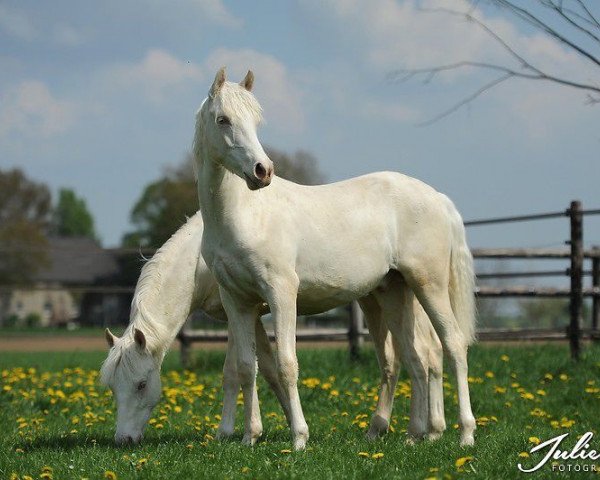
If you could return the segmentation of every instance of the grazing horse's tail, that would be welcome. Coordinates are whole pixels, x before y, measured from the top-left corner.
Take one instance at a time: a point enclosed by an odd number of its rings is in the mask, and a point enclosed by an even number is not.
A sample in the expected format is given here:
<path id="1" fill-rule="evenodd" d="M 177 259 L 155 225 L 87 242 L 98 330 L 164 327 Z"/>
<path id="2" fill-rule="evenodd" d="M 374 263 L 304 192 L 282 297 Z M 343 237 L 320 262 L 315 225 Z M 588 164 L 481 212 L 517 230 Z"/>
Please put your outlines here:
<path id="1" fill-rule="evenodd" d="M 466 241 L 465 228 L 461 217 L 453 204 L 450 210 L 452 242 L 451 249 L 450 270 L 449 291 L 451 307 L 468 346 L 475 341 L 476 312 L 474 292 L 475 288 L 475 278 L 473 262 L 473 258 Z"/>

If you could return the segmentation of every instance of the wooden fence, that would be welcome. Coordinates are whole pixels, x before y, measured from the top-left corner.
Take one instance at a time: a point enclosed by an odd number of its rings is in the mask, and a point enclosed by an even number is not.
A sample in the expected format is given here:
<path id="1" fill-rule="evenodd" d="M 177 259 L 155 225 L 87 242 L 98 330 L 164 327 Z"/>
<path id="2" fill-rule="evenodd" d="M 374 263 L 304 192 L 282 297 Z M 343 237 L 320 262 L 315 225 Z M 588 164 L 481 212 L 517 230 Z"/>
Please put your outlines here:
<path id="1" fill-rule="evenodd" d="M 570 263 L 568 268 L 555 270 L 486 273 L 477 277 L 482 278 L 526 278 L 545 277 L 565 275 L 570 277 L 570 288 L 513 286 L 505 287 L 478 286 L 475 293 L 478 297 L 558 297 L 569 298 L 570 323 L 563 329 L 494 329 L 477 331 L 479 341 L 556 340 L 569 340 L 572 358 L 579 358 L 582 339 L 600 339 L 599 323 L 600 319 L 600 248 L 583 249 L 583 216 L 600 214 L 600 209 L 590 210 L 583 210 L 580 201 L 573 201 L 565 211 L 478 220 L 464 222 L 466 227 L 515 222 L 533 221 L 568 217 L 570 222 L 570 239 L 565 242 L 571 248 L 559 249 L 472 249 L 473 256 L 477 259 L 568 259 Z M 358 354 L 363 338 L 369 335 L 364 325 L 362 313 L 356 301 L 348 307 L 348 328 L 333 328 L 299 329 L 297 333 L 297 341 L 348 341 L 350 355 L 354 357 Z M 191 345 L 195 342 L 227 341 L 227 331 L 192 330 L 184 327 L 178 337 L 181 344 L 181 357 L 185 365 L 189 362 Z M 593 298 L 591 328 L 582 328 L 583 297 Z M 583 276 L 592 275 L 592 287 L 583 287 Z M 585 260 L 591 261 L 591 270 L 584 270 Z"/>

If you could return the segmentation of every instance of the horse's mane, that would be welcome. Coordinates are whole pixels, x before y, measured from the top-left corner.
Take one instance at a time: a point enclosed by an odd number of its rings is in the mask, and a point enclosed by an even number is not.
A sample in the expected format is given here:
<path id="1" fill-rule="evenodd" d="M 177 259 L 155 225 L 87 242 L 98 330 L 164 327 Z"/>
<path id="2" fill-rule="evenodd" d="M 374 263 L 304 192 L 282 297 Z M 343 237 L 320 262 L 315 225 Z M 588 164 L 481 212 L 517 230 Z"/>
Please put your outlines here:
<path id="1" fill-rule="evenodd" d="M 154 303 L 160 292 L 162 284 L 161 273 L 164 263 L 177 254 L 179 247 L 179 240 L 191 235 L 191 231 L 202 216 L 198 213 L 188 219 L 184 225 L 177 230 L 155 253 L 143 266 L 136 287 L 131 305 L 130 322 L 118 344 L 110 350 L 108 355 L 101 368 L 101 382 L 105 385 L 109 383 L 117 366 L 122 362 L 126 368 L 123 370 L 129 373 L 134 373 L 134 365 L 131 355 L 127 354 L 131 351 L 130 347 L 134 342 L 134 328 L 140 329 L 144 334 L 150 350 L 154 352 L 161 350 L 165 347 L 165 343 L 171 339 L 162 323 L 157 320 L 153 314 Z"/>

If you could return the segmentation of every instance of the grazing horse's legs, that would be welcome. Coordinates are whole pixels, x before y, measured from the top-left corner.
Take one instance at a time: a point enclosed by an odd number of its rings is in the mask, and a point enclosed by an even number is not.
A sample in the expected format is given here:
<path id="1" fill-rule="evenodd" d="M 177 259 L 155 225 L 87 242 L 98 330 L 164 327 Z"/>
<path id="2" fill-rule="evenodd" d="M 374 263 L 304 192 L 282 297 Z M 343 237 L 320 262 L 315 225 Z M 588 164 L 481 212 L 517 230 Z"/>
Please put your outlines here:
<path id="1" fill-rule="evenodd" d="M 243 308 L 237 304 L 224 288 L 220 288 L 221 299 L 228 318 L 229 330 L 235 346 L 238 378 L 241 385 L 244 401 L 244 435 L 242 443 L 252 446 L 262 434 L 262 426 L 256 386 L 256 373 L 257 369 L 255 324 L 259 316 L 259 312 Z"/>
<path id="2" fill-rule="evenodd" d="M 259 317 L 256 322 L 256 334 L 258 366 L 260 372 L 266 380 L 275 394 L 281 405 L 289 425 L 290 423 L 290 414 L 289 399 L 281 385 L 277 371 L 275 359 L 268 336 Z"/>
<path id="3" fill-rule="evenodd" d="M 390 275 L 388 284 L 384 287 L 376 289 L 374 293 L 382 310 L 382 316 L 396 341 L 398 352 L 411 379 L 411 389 L 410 418 L 407 433 L 410 441 L 418 441 L 424 438 L 428 430 L 428 376 L 429 346 L 427 326 L 428 322 L 423 325 L 417 324 L 415 320 L 423 320 L 423 317 L 415 318 L 414 303 L 414 296 L 399 274 L 395 273 Z"/>
<path id="4" fill-rule="evenodd" d="M 376 409 L 371 419 L 370 427 L 367 434 L 367 438 L 372 440 L 388 431 L 393 406 L 394 396 L 400 366 L 398 357 L 395 350 L 394 341 L 387 325 L 383 321 L 381 308 L 373 295 L 369 295 L 359 300 L 360 305 L 365 315 L 365 319 L 374 344 L 381 374 L 381 381 Z"/>
<path id="5" fill-rule="evenodd" d="M 459 422 L 461 429 L 461 446 L 474 445 L 474 431 L 476 427 L 475 420 L 471 409 L 468 382 L 467 343 L 461 331 L 452 309 L 449 294 L 447 277 L 420 275 L 420 282 L 415 281 L 409 277 L 407 279 L 430 319 L 443 346 L 444 351 L 452 362 L 457 380 L 457 387 L 459 406 Z"/>

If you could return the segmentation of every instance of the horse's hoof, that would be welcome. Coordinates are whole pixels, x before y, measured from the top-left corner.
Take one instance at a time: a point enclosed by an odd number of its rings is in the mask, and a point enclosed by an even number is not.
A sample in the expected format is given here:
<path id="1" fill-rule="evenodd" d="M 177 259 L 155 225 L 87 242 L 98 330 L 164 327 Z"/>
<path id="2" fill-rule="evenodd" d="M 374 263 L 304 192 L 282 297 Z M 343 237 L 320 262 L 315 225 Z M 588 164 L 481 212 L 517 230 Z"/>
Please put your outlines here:
<path id="1" fill-rule="evenodd" d="M 260 435 L 249 434 L 245 434 L 242 440 L 242 444 L 246 446 L 250 446 L 251 447 L 255 445 Z"/>
<path id="2" fill-rule="evenodd" d="M 461 435 L 460 446 L 463 447 L 469 447 L 474 445 L 474 434 L 470 433 L 468 434 Z"/>
<path id="3" fill-rule="evenodd" d="M 367 439 L 372 441 L 377 439 L 381 436 L 387 433 L 389 426 L 389 422 L 382 417 L 378 415 L 374 415 L 371 420 L 370 426 L 366 436 Z"/>
<path id="4" fill-rule="evenodd" d="M 294 437 L 293 442 L 293 446 L 296 451 L 304 450 L 306 446 L 309 437 L 308 433 L 299 433 Z"/>
<path id="5" fill-rule="evenodd" d="M 439 440 L 442 436 L 443 435 L 443 431 L 432 431 L 427 434 L 427 440 L 431 441 L 435 441 Z"/>
<path id="6" fill-rule="evenodd" d="M 405 443 L 408 445 L 414 445 L 423 441 L 425 437 L 425 434 L 411 434 L 409 433 L 406 438 Z"/>
<path id="7" fill-rule="evenodd" d="M 227 429 L 223 428 L 222 430 L 220 427 L 216 434 L 216 439 L 220 441 L 222 441 L 230 439 L 234 434 L 234 430 L 232 429 Z"/>

